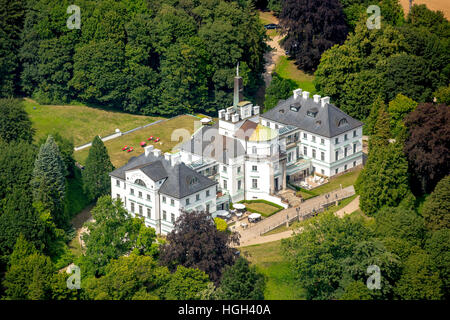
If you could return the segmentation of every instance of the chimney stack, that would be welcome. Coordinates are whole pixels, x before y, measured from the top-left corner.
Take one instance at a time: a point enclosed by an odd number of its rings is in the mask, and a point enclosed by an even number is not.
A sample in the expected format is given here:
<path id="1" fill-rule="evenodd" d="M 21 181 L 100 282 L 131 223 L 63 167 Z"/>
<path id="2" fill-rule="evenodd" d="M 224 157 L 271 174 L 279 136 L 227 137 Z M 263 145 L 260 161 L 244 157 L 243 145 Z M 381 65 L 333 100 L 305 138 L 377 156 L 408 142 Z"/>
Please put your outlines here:
<path id="1" fill-rule="evenodd" d="M 330 103 L 330 97 L 326 96 L 328 97 L 323 97 L 321 100 L 321 106 L 324 107 L 325 105 Z"/>
<path id="2" fill-rule="evenodd" d="M 260 106 L 253 106 L 253 115 L 258 115 L 260 111 Z"/>
<path id="3" fill-rule="evenodd" d="M 218 111 L 218 115 L 219 119 L 220 119 L 224 118 L 225 110 L 226 109 L 222 109 Z"/>
<path id="4" fill-rule="evenodd" d="M 154 147 L 153 145 L 148 145 L 150 146 L 147 146 L 144 148 L 145 152 L 145 156 L 148 156 L 152 151 Z"/>
<path id="5" fill-rule="evenodd" d="M 226 121 L 230 120 L 230 113 L 226 112 L 225 115 L 225 120 L 228 120 Z"/>
<path id="6" fill-rule="evenodd" d="M 303 94 L 303 99 L 306 100 L 309 98 L 309 94 L 311 94 L 307 91 L 303 91 L 302 96 Z"/>
<path id="7" fill-rule="evenodd" d="M 164 157 L 166 161 L 167 160 L 170 164 L 171 160 L 171 156 L 173 156 L 169 153 L 168 152 L 164 153 Z"/>
<path id="8" fill-rule="evenodd" d="M 231 117 L 231 121 L 234 123 L 238 122 L 239 120 L 239 114 L 235 113 L 237 114 L 233 114 Z"/>
<path id="9" fill-rule="evenodd" d="M 320 103 L 321 96 L 319 95 L 314 95 L 313 98 L 315 103 Z"/>
<path id="10" fill-rule="evenodd" d="M 300 89 L 297 89 L 293 90 L 293 95 L 295 100 L 299 97 L 300 97 L 302 93 L 302 89 L 298 88 Z"/>
<path id="11" fill-rule="evenodd" d="M 157 157 L 161 156 L 161 150 L 158 149 L 154 149 L 153 152 L 154 156 Z"/>

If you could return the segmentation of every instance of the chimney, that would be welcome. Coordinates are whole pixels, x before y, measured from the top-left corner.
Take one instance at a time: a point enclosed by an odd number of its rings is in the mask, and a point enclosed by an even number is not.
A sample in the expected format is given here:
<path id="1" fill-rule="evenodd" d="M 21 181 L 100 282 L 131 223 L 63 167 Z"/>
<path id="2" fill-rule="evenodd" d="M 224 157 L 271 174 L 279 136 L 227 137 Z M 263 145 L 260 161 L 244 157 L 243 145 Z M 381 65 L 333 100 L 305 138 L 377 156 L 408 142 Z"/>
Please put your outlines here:
<path id="1" fill-rule="evenodd" d="M 166 161 L 167 160 L 170 164 L 171 160 L 171 156 L 173 156 L 169 153 L 168 152 L 164 153 L 164 157 Z"/>
<path id="2" fill-rule="evenodd" d="M 233 114 L 231 117 L 233 123 L 235 123 L 239 121 L 239 114 Z"/>
<path id="3" fill-rule="evenodd" d="M 253 109 L 253 115 L 258 115 L 260 111 L 260 106 L 254 106 Z"/>
<path id="4" fill-rule="evenodd" d="M 242 77 L 239 76 L 239 62 L 237 65 L 236 77 L 235 75 L 234 80 L 234 90 L 233 105 L 235 108 L 238 104 L 243 98 L 243 81 Z"/>
<path id="5" fill-rule="evenodd" d="M 148 145 L 150 146 L 147 146 L 144 148 L 145 152 L 145 156 L 148 156 L 152 151 L 154 147 L 153 145 Z"/>
<path id="6" fill-rule="evenodd" d="M 175 154 L 172 154 L 171 157 L 171 166 L 173 166 L 180 162 L 181 158 L 181 156 L 179 152 Z"/>
<path id="7" fill-rule="evenodd" d="M 326 96 L 328 97 L 323 97 L 321 100 L 321 106 L 324 107 L 325 105 L 330 103 L 330 97 Z"/>
<path id="8" fill-rule="evenodd" d="M 225 109 L 222 109 L 218 111 L 218 115 L 219 119 L 222 119 L 223 118 L 225 113 Z"/>
<path id="9" fill-rule="evenodd" d="M 313 98 L 315 103 L 320 103 L 321 96 L 319 95 L 314 95 Z"/>
<path id="10" fill-rule="evenodd" d="M 299 97 L 300 97 L 302 93 L 302 89 L 298 88 L 300 89 L 293 90 L 293 95 L 295 100 Z"/>
<path id="11" fill-rule="evenodd" d="M 303 94 L 303 99 L 306 100 L 309 98 L 309 94 L 311 94 L 307 91 L 303 91 L 302 96 Z"/>
<path id="12" fill-rule="evenodd" d="M 157 149 L 155 149 L 153 150 L 153 154 L 155 157 L 159 157 L 161 154 L 161 150 Z"/>
<path id="13" fill-rule="evenodd" d="M 228 120 L 226 121 L 230 120 L 230 113 L 226 112 L 225 115 L 225 120 Z"/>

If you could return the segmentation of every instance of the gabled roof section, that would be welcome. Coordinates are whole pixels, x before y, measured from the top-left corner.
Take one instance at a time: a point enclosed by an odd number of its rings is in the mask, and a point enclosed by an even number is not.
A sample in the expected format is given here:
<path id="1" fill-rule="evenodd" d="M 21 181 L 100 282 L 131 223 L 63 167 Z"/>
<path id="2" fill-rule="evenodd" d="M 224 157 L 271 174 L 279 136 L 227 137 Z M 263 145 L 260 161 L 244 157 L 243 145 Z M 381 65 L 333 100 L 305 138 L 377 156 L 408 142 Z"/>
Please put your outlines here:
<path id="1" fill-rule="evenodd" d="M 261 115 L 262 118 L 284 124 L 294 126 L 311 133 L 330 138 L 361 126 L 363 123 L 351 117 L 332 104 L 327 103 L 322 106 L 321 102 L 317 103 L 312 99 L 303 99 L 301 95 L 296 99 L 292 96 L 286 100 L 280 100 L 277 106 Z M 291 106 L 296 106 L 296 108 L 291 108 Z"/>
<path id="2" fill-rule="evenodd" d="M 217 184 L 217 182 L 210 179 L 181 163 L 172 166 L 170 162 L 165 160 L 163 156 L 156 157 L 152 152 L 146 156 L 145 153 L 135 157 L 131 158 L 127 164 L 117 169 L 110 173 L 111 176 L 125 180 L 125 175 L 127 171 L 139 169 L 150 178 L 154 181 L 165 179 L 164 183 L 160 186 L 160 192 L 169 196 L 180 199 Z"/>

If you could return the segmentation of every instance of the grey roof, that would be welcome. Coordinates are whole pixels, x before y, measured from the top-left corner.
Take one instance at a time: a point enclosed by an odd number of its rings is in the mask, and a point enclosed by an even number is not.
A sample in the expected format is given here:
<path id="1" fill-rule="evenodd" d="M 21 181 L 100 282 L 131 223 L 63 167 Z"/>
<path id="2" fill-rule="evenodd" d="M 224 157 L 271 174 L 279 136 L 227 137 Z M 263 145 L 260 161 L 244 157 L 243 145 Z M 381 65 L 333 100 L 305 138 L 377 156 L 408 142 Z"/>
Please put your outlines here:
<path id="1" fill-rule="evenodd" d="M 261 115 L 261 117 L 270 120 L 287 125 L 295 126 L 303 130 L 329 138 L 339 135 L 350 130 L 354 129 L 363 125 L 363 123 L 351 117 L 332 104 L 325 104 L 322 108 L 321 102 L 317 103 L 312 99 L 303 99 L 301 95 L 296 99 L 292 96 L 286 100 L 280 100 L 277 106 Z M 291 110 L 291 106 L 297 107 L 298 111 Z M 307 114 L 315 114 L 315 116 L 311 116 Z"/>
<path id="2" fill-rule="evenodd" d="M 221 163 L 229 164 L 229 159 L 238 157 L 245 154 L 245 150 L 242 144 L 239 140 L 218 134 L 218 124 L 214 126 L 204 126 L 195 133 L 190 140 L 181 145 L 180 149 L 198 155 L 213 159 Z"/>
<path id="3" fill-rule="evenodd" d="M 126 171 L 139 169 L 154 181 L 165 179 L 164 183 L 160 187 L 160 193 L 176 198 L 180 199 L 217 184 L 217 182 L 208 178 L 188 167 L 183 163 L 179 163 L 172 166 L 169 161 L 165 160 L 163 156 L 156 157 L 152 152 L 146 156 L 145 153 L 137 157 L 131 158 L 127 164 L 111 172 L 110 175 L 124 180 Z"/>

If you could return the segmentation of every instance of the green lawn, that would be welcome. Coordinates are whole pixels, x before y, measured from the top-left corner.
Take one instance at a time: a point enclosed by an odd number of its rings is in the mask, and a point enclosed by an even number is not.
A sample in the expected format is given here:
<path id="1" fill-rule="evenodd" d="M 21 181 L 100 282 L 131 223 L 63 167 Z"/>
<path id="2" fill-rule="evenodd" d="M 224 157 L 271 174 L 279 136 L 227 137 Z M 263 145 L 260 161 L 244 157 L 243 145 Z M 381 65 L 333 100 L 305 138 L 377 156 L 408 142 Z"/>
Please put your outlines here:
<path id="1" fill-rule="evenodd" d="M 285 56 L 282 56 L 275 69 L 275 71 L 280 77 L 293 80 L 297 85 L 297 86 L 305 91 L 309 91 L 312 95 L 316 93 L 316 91 L 313 83 L 314 77 L 313 75 L 309 75 L 298 69 L 293 60 Z"/>
<path id="2" fill-rule="evenodd" d="M 326 184 L 312 190 L 310 190 L 317 194 L 322 194 L 338 189 L 342 184 L 342 188 L 348 187 L 349 186 L 354 185 L 362 169 L 360 168 L 342 175 L 335 178 L 331 178 L 330 181 Z"/>
<path id="3" fill-rule="evenodd" d="M 128 114 L 116 111 L 111 111 L 90 107 L 83 105 L 66 105 L 62 106 L 50 105 L 41 105 L 29 98 L 24 101 L 25 108 L 36 130 L 35 141 L 39 140 L 43 136 L 56 131 L 65 138 L 73 139 L 75 147 L 91 141 L 96 135 L 105 136 L 114 133 L 117 128 L 123 132 L 155 121 L 162 118 Z"/>
<path id="4" fill-rule="evenodd" d="M 299 288 L 291 272 L 289 263 L 281 254 L 281 240 L 273 242 L 245 247 L 240 249 L 242 253 L 251 263 L 257 267 L 258 271 L 264 274 L 267 278 L 265 293 L 265 300 L 296 300 L 305 299 L 305 291 L 301 288 Z"/>
<path id="5" fill-rule="evenodd" d="M 112 164 L 117 168 L 127 163 L 130 158 L 141 154 L 145 151 L 140 145 L 140 141 L 145 141 L 148 145 L 152 144 L 163 152 L 169 152 L 178 144 L 182 141 L 187 141 L 194 131 L 194 127 L 201 125 L 198 118 L 188 115 L 184 115 L 154 125 L 134 132 L 109 141 L 103 142 L 107 148 Z M 90 147 L 75 152 L 75 159 L 82 164 L 84 164 L 89 152 Z M 146 141 L 149 136 L 159 137 L 160 141 L 158 143 Z M 126 145 L 134 147 L 134 151 L 130 152 L 122 151 L 122 147 Z M 182 129 L 177 132 L 174 131 L 178 129 Z"/>

